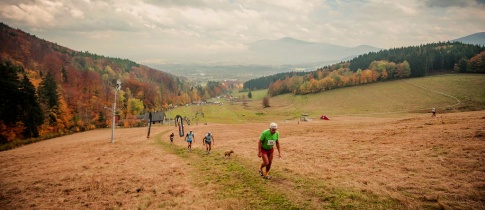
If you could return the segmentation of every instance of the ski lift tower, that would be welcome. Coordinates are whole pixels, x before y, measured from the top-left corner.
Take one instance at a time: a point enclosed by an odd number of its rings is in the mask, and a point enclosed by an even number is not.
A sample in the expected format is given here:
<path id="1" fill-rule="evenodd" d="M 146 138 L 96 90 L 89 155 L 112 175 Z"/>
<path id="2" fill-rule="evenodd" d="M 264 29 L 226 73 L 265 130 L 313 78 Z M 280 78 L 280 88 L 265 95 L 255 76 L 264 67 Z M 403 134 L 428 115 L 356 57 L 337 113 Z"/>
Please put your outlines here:
<path id="1" fill-rule="evenodd" d="M 119 80 L 117 80 L 115 88 L 115 94 L 114 101 L 112 109 L 110 109 L 106 107 L 104 107 L 112 112 L 112 128 L 111 143 L 114 143 L 114 135 L 115 121 L 116 103 L 117 97 L 117 93 L 121 88 L 121 81 Z"/>

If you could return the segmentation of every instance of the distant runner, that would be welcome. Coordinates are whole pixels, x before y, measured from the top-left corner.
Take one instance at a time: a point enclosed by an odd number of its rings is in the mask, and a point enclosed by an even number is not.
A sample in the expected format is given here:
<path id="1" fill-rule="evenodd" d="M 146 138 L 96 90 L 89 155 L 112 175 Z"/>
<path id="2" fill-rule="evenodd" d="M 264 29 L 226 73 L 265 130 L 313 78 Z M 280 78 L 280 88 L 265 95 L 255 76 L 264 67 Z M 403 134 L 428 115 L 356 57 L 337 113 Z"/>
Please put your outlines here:
<path id="1" fill-rule="evenodd" d="M 214 138 L 210 131 L 203 139 L 203 143 L 206 147 L 206 154 L 210 154 L 212 144 L 214 143 Z"/>
<path id="2" fill-rule="evenodd" d="M 173 144 L 174 134 L 175 133 L 171 133 L 170 138 L 170 144 Z"/>
<path id="3" fill-rule="evenodd" d="M 275 131 L 277 130 L 277 124 L 273 122 L 272 124 L 271 122 L 269 129 L 267 129 L 262 132 L 260 137 L 258 141 L 258 157 L 262 158 L 263 162 L 261 164 L 259 168 L 259 172 L 260 176 L 262 176 L 267 179 L 271 179 L 271 176 L 269 174 L 273 158 L 273 154 L 274 150 L 273 146 L 276 145 L 278 151 L 278 155 L 281 159 L 281 153 L 279 141 L 279 132 Z M 265 170 L 263 173 L 263 168 L 265 168 Z"/>
<path id="4" fill-rule="evenodd" d="M 432 117 L 435 117 L 436 115 L 436 109 L 434 108 L 432 108 Z"/>
<path id="5" fill-rule="evenodd" d="M 195 137 L 195 136 L 192 130 L 190 130 L 189 134 L 188 132 L 185 138 L 188 144 L 188 146 L 187 150 L 190 152 L 191 150 L 192 142 Z"/>

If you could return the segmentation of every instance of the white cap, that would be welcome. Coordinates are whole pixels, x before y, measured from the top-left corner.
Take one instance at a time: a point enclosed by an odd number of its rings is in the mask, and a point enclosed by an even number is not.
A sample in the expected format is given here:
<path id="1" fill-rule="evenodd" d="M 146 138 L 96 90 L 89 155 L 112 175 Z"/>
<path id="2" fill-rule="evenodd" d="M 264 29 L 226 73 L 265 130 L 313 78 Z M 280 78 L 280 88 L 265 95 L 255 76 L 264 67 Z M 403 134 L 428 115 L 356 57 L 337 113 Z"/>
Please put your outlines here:
<path id="1" fill-rule="evenodd" d="M 269 128 L 272 129 L 277 129 L 277 124 L 273 122 L 271 123 Z"/>

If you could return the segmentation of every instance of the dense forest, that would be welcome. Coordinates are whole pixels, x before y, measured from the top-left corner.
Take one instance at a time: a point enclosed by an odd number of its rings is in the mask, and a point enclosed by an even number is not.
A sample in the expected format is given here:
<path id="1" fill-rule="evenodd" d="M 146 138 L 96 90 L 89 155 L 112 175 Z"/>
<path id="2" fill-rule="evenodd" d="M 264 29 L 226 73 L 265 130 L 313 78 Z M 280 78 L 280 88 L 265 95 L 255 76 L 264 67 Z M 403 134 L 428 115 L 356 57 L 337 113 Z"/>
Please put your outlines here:
<path id="1" fill-rule="evenodd" d="M 79 52 L 36 37 L 20 30 L 11 28 L 5 24 L 0 23 L 0 102 L 0 144 L 18 139 L 41 138 L 47 138 L 75 132 L 110 126 L 110 110 L 103 108 L 111 106 L 117 93 L 117 106 L 116 115 L 123 120 L 123 126 L 132 126 L 136 124 L 136 116 L 147 112 L 162 111 L 176 105 L 181 105 L 223 94 L 229 89 L 229 85 L 223 82 L 210 82 L 210 86 L 204 87 L 192 84 L 184 78 L 175 76 L 125 59 L 107 57 L 87 52 Z M 120 91 L 115 91 L 115 85 L 118 80 L 122 82 Z"/>
<path id="2" fill-rule="evenodd" d="M 418 77 L 447 72 L 474 73 L 485 73 L 485 47 L 477 45 L 464 44 L 459 42 L 441 42 L 411 47 L 406 47 L 380 51 L 361 55 L 349 61 L 343 62 L 329 66 L 323 67 L 311 72 L 295 72 L 283 73 L 247 81 L 243 86 L 244 89 L 251 90 L 263 89 L 268 88 L 269 95 L 273 96 L 286 93 L 302 94 L 315 93 L 336 88 L 381 81 L 411 77 Z"/>
<path id="3" fill-rule="evenodd" d="M 243 85 L 243 89 L 248 90 L 254 90 L 267 89 L 269 85 L 270 84 L 279 80 L 296 75 L 297 76 L 302 76 L 308 74 L 308 72 L 304 72 L 298 71 L 300 72 L 287 72 L 279 73 L 272 75 L 249 80 L 244 83 Z"/>

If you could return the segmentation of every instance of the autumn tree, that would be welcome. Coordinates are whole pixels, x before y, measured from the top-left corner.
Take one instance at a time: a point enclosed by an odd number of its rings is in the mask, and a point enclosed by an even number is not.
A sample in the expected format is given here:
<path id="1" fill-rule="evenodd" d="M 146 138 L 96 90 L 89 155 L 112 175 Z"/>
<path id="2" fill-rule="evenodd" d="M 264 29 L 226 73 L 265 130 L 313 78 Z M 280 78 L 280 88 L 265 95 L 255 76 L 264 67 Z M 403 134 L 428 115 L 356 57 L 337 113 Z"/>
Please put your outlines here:
<path id="1" fill-rule="evenodd" d="M 140 100 L 135 98 L 131 98 L 129 99 L 128 100 L 128 105 L 127 110 L 128 108 L 128 113 L 133 116 L 136 115 L 138 115 L 143 112 L 144 108 L 143 107 L 143 102 Z"/>
<path id="2" fill-rule="evenodd" d="M 264 97 L 262 102 L 263 108 L 270 107 L 269 98 L 270 97 L 265 96 L 267 97 Z"/>
<path id="3" fill-rule="evenodd" d="M 268 93 L 271 97 L 272 96 L 280 94 L 287 93 L 288 90 L 284 84 L 286 80 L 277 80 L 269 85 L 268 89 Z"/>
<path id="4" fill-rule="evenodd" d="M 477 73 L 485 73 L 485 51 L 484 51 L 479 54 L 473 57 L 469 60 L 468 65 L 469 67 L 468 72 Z"/>
<path id="5" fill-rule="evenodd" d="M 409 63 L 407 61 L 403 61 L 403 62 L 397 65 L 395 77 L 401 78 L 408 77 L 409 77 L 411 73 L 411 69 Z"/>

